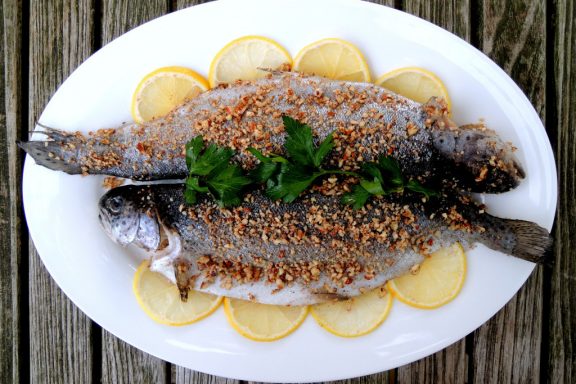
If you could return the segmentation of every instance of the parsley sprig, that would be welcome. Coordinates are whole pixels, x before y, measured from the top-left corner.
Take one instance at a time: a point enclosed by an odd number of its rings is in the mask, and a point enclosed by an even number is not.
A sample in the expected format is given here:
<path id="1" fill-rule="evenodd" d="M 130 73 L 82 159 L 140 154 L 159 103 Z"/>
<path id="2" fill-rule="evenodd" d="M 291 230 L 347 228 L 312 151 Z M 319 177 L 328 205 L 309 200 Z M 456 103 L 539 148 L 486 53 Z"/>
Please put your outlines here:
<path id="1" fill-rule="evenodd" d="M 266 184 L 266 195 L 275 200 L 282 200 L 286 203 L 292 202 L 319 178 L 328 175 L 345 175 L 357 178 L 360 182 L 353 187 L 352 191 L 344 195 L 341 200 L 343 204 L 351 205 L 355 209 L 361 209 L 371 197 L 402 193 L 406 190 L 422 194 L 428 198 L 438 193 L 423 186 L 414 179 L 408 180 L 403 176 L 398 163 L 393 157 L 381 156 L 377 162 L 369 162 L 362 164 L 360 172 L 354 172 L 322 168 L 322 164 L 334 146 L 333 135 L 329 134 L 319 145 L 315 145 L 311 127 L 286 116 L 282 116 L 287 137 L 284 144 L 285 156 L 274 154 L 266 156 L 253 147 L 248 149 L 260 162 L 247 176 L 240 166 L 229 163 L 235 152 L 231 149 L 219 147 L 212 143 L 206 147 L 202 136 L 197 136 L 186 144 L 186 162 L 189 172 L 186 182 L 185 197 L 187 203 L 196 204 L 199 194 L 210 194 L 219 205 L 225 207 L 239 205 L 242 201 L 243 190 L 248 186 L 254 184 Z"/>
<path id="2" fill-rule="evenodd" d="M 225 207 L 239 205 L 242 201 L 242 190 L 253 182 L 249 177 L 245 176 L 243 171 L 238 165 L 230 164 L 230 160 L 234 154 L 233 149 L 227 148 L 217 147 L 214 143 L 205 148 L 205 144 L 202 136 L 197 136 L 186 144 L 186 163 L 189 170 L 189 174 L 185 182 L 186 187 L 184 196 L 187 204 L 195 204 L 198 198 L 198 194 L 203 193 L 211 194 L 218 205 Z"/>
<path id="3" fill-rule="evenodd" d="M 275 154 L 266 156 L 253 147 L 248 149 L 254 156 L 260 160 L 260 164 L 252 171 L 251 175 L 258 183 L 265 183 L 267 187 L 266 192 L 269 197 L 275 200 L 281 199 L 286 203 L 292 202 L 317 179 L 322 176 L 330 174 L 344 174 L 353 176 L 358 175 L 353 172 L 349 172 L 338 170 L 327 170 L 322 168 L 321 164 L 333 148 L 333 135 L 329 134 L 317 147 L 314 143 L 312 129 L 307 125 L 287 116 L 283 116 L 283 121 L 286 133 L 286 140 L 284 146 L 286 153 L 286 158 Z"/>
<path id="4" fill-rule="evenodd" d="M 371 196 L 384 196 L 396 193 L 403 193 L 405 189 L 422 194 L 427 198 L 439 195 L 436 191 L 422 186 L 418 181 L 413 179 L 407 180 L 402 174 L 398 163 L 394 158 L 387 156 L 380 156 L 377 162 L 367 162 L 362 165 L 359 183 L 353 187 L 352 191 L 344 195 L 341 200 L 342 204 L 350 205 L 355 209 L 359 209 L 363 207 Z"/>

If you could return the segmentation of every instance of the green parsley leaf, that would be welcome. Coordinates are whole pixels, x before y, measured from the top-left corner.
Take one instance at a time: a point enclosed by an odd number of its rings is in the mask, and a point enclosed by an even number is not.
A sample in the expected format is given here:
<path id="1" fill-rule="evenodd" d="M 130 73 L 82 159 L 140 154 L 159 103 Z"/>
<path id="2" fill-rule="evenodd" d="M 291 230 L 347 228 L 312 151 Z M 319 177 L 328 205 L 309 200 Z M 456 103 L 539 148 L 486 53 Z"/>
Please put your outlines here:
<path id="1" fill-rule="evenodd" d="M 256 157 L 260 162 L 265 163 L 269 163 L 273 161 L 268 157 L 265 156 L 258 150 L 255 148 L 251 147 L 247 149 L 249 150 L 248 151 Z"/>
<path id="2" fill-rule="evenodd" d="M 333 149 L 333 135 L 329 134 L 323 141 L 318 148 L 315 148 L 311 127 L 287 116 L 283 116 L 284 127 L 287 134 L 286 140 L 284 145 L 287 153 L 295 164 L 308 167 L 319 168 L 326 155 Z"/>
<path id="3" fill-rule="evenodd" d="M 197 192 L 194 190 L 186 188 L 184 194 L 185 199 L 186 203 L 191 205 L 196 204 L 197 200 Z"/>
<path id="4" fill-rule="evenodd" d="M 322 142 L 314 154 L 314 165 L 319 168 L 324 159 L 327 155 L 332 150 L 334 146 L 333 139 L 333 133 L 330 133 Z"/>
<path id="5" fill-rule="evenodd" d="M 421 193 L 428 199 L 431 197 L 435 196 L 439 196 L 438 192 L 429 188 L 427 188 L 423 186 L 417 181 L 412 179 L 406 185 L 406 189 L 408 189 L 414 192 Z"/>
<path id="6" fill-rule="evenodd" d="M 284 127 L 287 134 L 286 140 L 284 145 L 287 153 L 295 164 L 312 167 L 314 166 L 314 152 L 312 130 L 308 125 L 299 122 L 287 116 L 283 116 Z"/>
<path id="7" fill-rule="evenodd" d="M 202 193 L 206 193 L 210 191 L 207 189 L 209 188 L 200 186 L 200 181 L 198 177 L 188 177 L 185 182 L 187 189 L 192 190 L 196 192 Z"/>
<path id="8" fill-rule="evenodd" d="M 351 173 L 337 170 L 331 171 L 323 170 L 320 166 L 333 147 L 333 135 L 329 134 L 317 147 L 315 146 L 312 131 L 308 125 L 301 123 L 290 117 L 282 116 L 286 133 L 286 139 L 284 146 L 286 153 L 286 157 L 273 154 L 269 156 L 265 156 L 255 148 L 248 149 L 260 162 L 249 175 L 257 182 L 266 184 L 267 195 L 273 199 L 281 199 L 285 202 L 292 202 L 314 182 L 317 178 L 330 173 Z"/>
<path id="9" fill-rule="evenodd" d="M 278 172 L 280 165 L 279 163 L 269 162 L 261 163 L 255 168 L 250 172 L 250 177 L 257 182 L 261 183 L 265 183 L 271 180 L 274 175 Z"/>
<path id="10" fill-rule="evenodd" d="M 223 207 L 239 205 L 242 201 L 241 196 L 241 192 L 244 187 L 252 183 L 251 179 L 243 175 L 243 171 L 239 166 L 227 164 L 215 170 L 206 181 L 210 191 L 219 205 Z"/>
<path id="11" fill-rule="evenodd" d="M 198 136 L 186 143 L 185 147 L 186 151 L 186 160 L 187 168 L 190 169 L 191 165 L 196 162 L 196 160 L 200 154 L 204 146 L 203 136 Z"/>
<path id="12" fill-rule="evenodd" d="M 361 208 L 368 200 L 372 196 L 385 196 L 394 193 L 403 193 L 405 189 L 410 191 L 424 194 L 427 198 L 438 195 L 438 193 L 421 185 L 418 181 L 414 180 L 406 181 L 402 174 L 398 163 L 394 158 L 386 156 L 381 156 L 377 163 L 371 162 L 362 164 L 362 173 L 360 177 L 359 184 L 354 187 L 353 191 L 344 195 L 342 201 L 344 204 L 351 205 L 356 209 Z"/>
<path id="13" fill-rule="evenodd" d="M 212 172 L 216 168 L 229 162 L 234 153 L 230 148 L 217 147 L 215 144 L 211 144 L 193 161 L 189 167 L 189 171 L 191 175 L 205 176 Z"/>
<path id="14" fill-rule="evenodd" d="M 385 194 L 385 192 L 382 186 L 382 183 L 376 178 L 375 178 L 371 181 L 365 179 L 361 179 L 360 182 L 360 186 L 369 193 L 373 195 L 381 195 Z"/>
<path id="15" fill-rule="evenodd" d="M 404 179 L 401 172 L 400 167 L 396 159 L 390 156 L 380 156 L 378 164 L 382 171 L 386 176 L 387 182 L 393 186 L 398 187 L 404 185 Z"/>
<path id="16" fill-rule="evenodd" d="M 262 183 L 266 183 L 272 179 L 274 175 L 278 173 L 280 169 L 280 163 L 286 163 L 289 161 L 284 158 L 280 156 L 276 155 L 272 155 L 269 157 L 264 156 L 261 152 L 254 148 L 248 148 L 248 151 L 254 155 L 260 162 L 250 173 L 250 177 L 257 182 Z"/>
<path id="17" fill-rule="evenodd" d="M 243 171 L 238 165 L 234 165 L 229 163 L 234 153 L 230 148 L 224 148 L 211 144 L 206 148 L 202 136 L 197 136 L 186 144 L 186 161 L 189 171 L 189 175 L 185 182 L 185 199 L 188 204 L 195 204 L 198 200 L 198 194 L 211 194 L 217 203 L 223 207 L 241 204 L 241 196 L 243 188 L 252 183 L 251 179 L 244 175 Z"/>
<path id="18" fill-rule="evenodd" d="M 383 185 L 385 184 L 384 177 L 377 163 L 369 162 L 368 163 L 364 163 L 361 168 L 363 173 L 364 173 L 370 176 L 376 180 Z"/>
<path id="19" fill-rule="evenodd" d="M 371 195 L 366 189 L 359 185 L 354 185 L 352 192 L 342 195 L 341 202 L 346 205 L 351 205 L 355 209 L 361 209 L 367 202 Z"/>
<path id="20" fill-rule="evenodd" d="M 321 171 L 312 173 L 306 168 L 296 165 L 286 163 L 281 165 L 281 171 L 277 178 L 277 183 L 268 187 L 267 190 L 267 195 L 274 200 L 281 199 L 287 203 L 293 202 L 296 198 L 312 184 L 316 178 L 317 178 L 327 173 Z"/>

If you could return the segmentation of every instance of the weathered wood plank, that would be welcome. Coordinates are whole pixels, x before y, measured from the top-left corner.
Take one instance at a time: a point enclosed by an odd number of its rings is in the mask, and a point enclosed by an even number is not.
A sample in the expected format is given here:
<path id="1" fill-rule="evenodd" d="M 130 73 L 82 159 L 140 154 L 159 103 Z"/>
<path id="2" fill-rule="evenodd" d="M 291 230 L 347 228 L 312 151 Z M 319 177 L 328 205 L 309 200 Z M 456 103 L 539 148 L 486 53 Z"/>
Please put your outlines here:
<path id="1" fill-rule="evenodd" d="M 390 370 L 392 371 L 388 371 L 375 374 L 348 379 L 328 382 L 323 383 L 325 384 L 378 384 L 395 383 L 395 378 L 394 370 Z M 264 384 L 257 382 L 248 382 L 248 384 Z M 209 382 L 217 384 L 216 383 L 220 384 L 220 382 Z M 226 382 L 221 382 L 223 384 Z M 317 384 L 322 384 L 321 382 Z"/>
<path id="2" fill-rule="evenodd" d="M 101 39 L 103 45 L 104 45 L 128 31 L 148 21 L 166 14 L 169 10 L 169 1 L 165 0 L 149 0 L 145 2 L 134 0 L 102 0 L 102 10 Z"/>
<path id="3" fill-rule="evenodd" d="M 409 365 L 404 366 L 397 368 L 397 383 L 466 383 L 468 362 L 465 349 L 465 340 L 464 338 L 443 350 Z"/>
<path id="4" fill-rule="evenodd" d="M 36 383 L 75 382 L 90 383 L 92 378 L 92 357 L 90 343 L 92 329 L 90 320 L 73 305 L 57 287 L 47 272 L 32 245 L 30 251 L 29 286 L 30 320 L 30 346 L 30 380 Z M 92 27 L 92 4 L 89 0 L 74 1 L 64 0 L 62 1 L 34 1 L 30 6 L 30 19 L 29 80 L 30 101 L 27 127 L 32 127 L 50 97 L 67 76 L 91 53 L 91 43 L 94 35 Z"/>
<path id="5" fill-rule="evenodd" d="M 415 0 L 404 0 L 404 11 L 429 21 L 457 35 L 466 41 L 470 41 L 470 26 L 471 22 L 470 17 L 470 0 L 443 0 L 437 1 Z"/>
<path id="6" fill-rule="evenodd" d="M 556 9 L 554 13 L 554 90 L 556 103 L 548 106 L 557 118 L 556 127 L 550 127 L 556 134 L 556 156 L 559 172 L 560 191 L 555 235 L 556 246 L 554 251 L 555 263 L 552 274 L 551 289 L 551 308 L 549 318 L 549 330 L 550 340 L 549 357 L 547 363 L 547 381 L 551 383 L 571 383 L 576 381 L 576 311 L 576 257 L 573 244 L 576 233 L 576 206 L 573 199 L 576 194 L 576 180 L 573 167 L 576 163 L 576 130 L 574 124 L 576 117 L 576 4 L 570 0 L 559 0 L 554 2 Z"/>
<path id="7" fill-rule="evenodd" d="M 542 298 L 541 289 L 543 281 L 542 271 L 537 269 L 516 296 L 497 314 L 474 333 L 473 360 L 473 382 L 506 383 L 518 383 L 539 382 L 541 336 L 542 318 Z"/>
<path id="8" fill-rule="evenodd" d="M 482 18 L 480 26 L 480 44 L 482 50 L 511 76 L 529 98 L 538 113 L 543 119 L 545 103 L 545 47 L 546 35 L 545 22 L 546 2 L 542 0 L 533 1 L 529 0 L 499 0 L 497 1 L 486 1 L 482 8 Z"/>
<path id="9" fill-rule="evenodd" d="M 375 374 L 349 379 L 330 382 L 325 384 L 380 384 L 393 383 L 395 382 L 394 377 L 394 370 L 391 371 L 383 372 Z"/>
<path id="10" fill-rule="evenodd" d="M 541 353 L 543 272 L 540 266 L 535 271 L 519 293 L 492 319 L 481 327 L 474 333 L 473 358 L 473 380 L 479 382 L 518 383 L 539 382 Z M 545 54 L 545 1 L 506 1 L 501 0 L 482 3 L 479 37 L 480 48 L 505 70 L 519 84 L 543 119 L 545 104 L 545 73 L 546 69 Z"/>
<path id="11" fill-rule="evenodd" d="M 369 2 L 373 3 L 387 6 L 392 7 L 396 6 L 395 5 L 395 1 L 393 0 L 366 0 Z"/>
<path id="12" fill-rule="evenodd" d="M 449 347 L 433 355 L 397 369 L 397 383 L 464 383 L 467 378 L 468 358 L 466 354 L 465 339 L 462 339 Z M 470 41 L 470 5 L 468 0 L 463 1 L 449 0 L 438 1 L 406 0 L 403 5 L 405 11 L 427 20 L 459 36 L 465 40 Z"/>
<path id="13" fill-rule="evenodd" d="M 168 380 L 169 370 L 167 363 L 146 353 L 141 351 L 118 339 L 103 329 L 102 334 L 102 383 L 163 383 Z M 162 1 L 158 0 L 142 2 L 137 0 L 123 0 L 119 1 L 107 0 L 102 2 L 102 17 L 100 21 L 102 46 L 106 44 L 115 38 L 145 22 L 161 16 L 169 11 L 168 1 Z"/>
<path id="14" fill-rule="evenodd" d="M 192 6 L 209 2 L 214 1 L 212 0 L 176 0 L 176 9 L 174 10 L 179 10 Z"/>
<path id="15" fill-rule="evenodd" d="M 393 7 L 394 7 L 396 2 L 393 0 L 367 0 L 365 1 L 386 6 Z"/>
<path id="16" fill-rule="evenodd" d="M 175 1 L 176 5 L 176 9 L 174 10 L 180 10 L 191 6 L 205 3 L 210 2 L 215 0 L 177 0 Z M 395 2 L 394 0 L 366 0 L 369 2 L 388 6 L 393 7 Z"/>
<path id="17" fill-rule="evenodd" d="M 0 256 L 0 377 L 15 383 L 25 379 L 19 375 L 20 364 L 27 364 L 20 360 L 20 342 L 22 334 L 20 329 L 21 315 L 19 304 L 22 293 L 20 287 L 21 276 L 19 272 L 22 258 L 28 256 L 22 248 L 21 172 L 22 155 L 14 144 L 22 135 L 22 107 L 20 103 L 22 92 L 20 80 L 22 75 L 22 6 L 16 2 L 9 2 L 0 7 L 0 33 L 2 40 L 0 48 L 0 119 L 0 179 Z"/>
<path id="18" fill-rule="evenodd" d="M 103 362 L 101 383 L 127 384 L 138 383 L 166 383 L 168 379 L 167 365 L 163 361 L 137 349 L 129 345 L 105 331 L 103 331 L 103 339 L 102 350 Z"/>
<path id="19" fill-rule="evenodd" d="M 179 384 L 236 384 L 240 383 L 240 381 L 202 373 L 191 370 L 180 366 L 172 365 L 172 383 Z"/>

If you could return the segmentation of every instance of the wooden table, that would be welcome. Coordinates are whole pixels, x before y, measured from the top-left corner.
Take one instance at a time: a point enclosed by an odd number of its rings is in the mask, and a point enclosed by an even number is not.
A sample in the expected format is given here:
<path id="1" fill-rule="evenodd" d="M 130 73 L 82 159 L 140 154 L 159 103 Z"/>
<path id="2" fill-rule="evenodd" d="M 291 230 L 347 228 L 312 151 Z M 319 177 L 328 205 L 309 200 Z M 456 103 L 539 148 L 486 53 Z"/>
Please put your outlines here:
<path id="1" fill-rule="evenodd" d="M 0 45 L 0 174 L 0 381 L 5 382 L 86 383 L 234 383 L 238 382 L 191 371 L 162 361 L 132 347 L 103 330 L 75 307 L 56 285 L 43 266 L 28 235 L 21 204 L 21 174 L 23 155 L 14 144 L 17 139 L 24 139 L 52 95 L 71 72 L 101 46 L 142 23 L 165 14 L 203 1 L 187 0 L 42 0 L 27 1 L 5 0 L 0 3 L 0 29 L 3 39 Z M 493 318 L 471 334 L 439 353 L 395 370 L 343 382 L 350 383 L 416 383 L 467 382 L 520 383 L 533 382 L 576 383 L 576 259 L 573 242 L 576 237 L 576 205 L 572 203 L 576 190 L 576 126 L 576 7 L 572 0 L 465 0 L 459 1 L 385 0 L 376 2 L 396 7 L 430 21 L 458 35 L 483 51 L 504 69 L 522 88 L 545 123 L 554 150 L 559 172 L 560 194 L 555 229 L 554 266 L 537 268 L 519 293 Z"/>

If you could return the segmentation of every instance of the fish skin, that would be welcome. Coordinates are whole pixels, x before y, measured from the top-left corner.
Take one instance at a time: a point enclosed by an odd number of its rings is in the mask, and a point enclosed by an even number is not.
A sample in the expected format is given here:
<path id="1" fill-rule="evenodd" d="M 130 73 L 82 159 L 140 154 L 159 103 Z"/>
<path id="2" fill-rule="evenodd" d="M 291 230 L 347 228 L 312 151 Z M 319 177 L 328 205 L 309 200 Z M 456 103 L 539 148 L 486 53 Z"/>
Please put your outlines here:
<path id="1" fill-rule="evenodd" d="M 240 82 L 208 91 L 185 103 L 166 116 L 141 124 L 128 124 L 115 129 L 102 129 L 88 135 L 51 129 L 44 129 L 45 139 L 20 142 L 19 146 L 34 158 L 37 164 L 72 174 L 103 174 L 138 180 L 183 179 L 187 174 L 184 153 L 185 143 L 200 133 L 209 142 L 230 147 L 238 152 L 236 160 L 247 170 L 254 166 L 255 159 L 246 151 L 251 146 L 266 152 L 282 153 L 285 136 L 281 116 L 287 115 L 311 126 L 318 142 L 334 131 L 335 148 L 327 160 L 331 167 L 349 170 L 358 169 L 360 162 L 375 159 L 381 154 L 390 155 L 397 160 L 407 176 L 425 179 L 431 175 L 446 174 L 448 178 L 460 179 L 463 188 L 477 192 L 501 193 L 516 187 L 525 175 L 510 145 L 502 141 L 494 132 L 478 125 L 459 127 L 449 119 L 445 102 L 433 99 L 422 105 L 371 84 L 336 81 L 323 78 L 283 72 L 252 82 Z"/>
<path id="2" fill-rule="evenodd" d="M 498 218 L 485 213 L 468 198 L 445 196 L 424 202 L 406 197 L 377 200 L 358 212 L 340 204 L 338 196 L 326 196 L 312 191 L 290 205 L 271 201 L 259 191 L 253 191 L 240 207 L 229 209 L 218 208 L 210 199 L 193 206 L 186 206 L 183 195 L 184 186 L 180 184 L 156 184 L 147 186 L 123 186 L 107 192 L 99 201 L 100 221 L 111 239 L 123 245 L 130 243 L 149 250 L 152 269 L 162 273 L 177 284 L 184 301 L 190 288 L 210 293 L 271 304 L 288 305 L 307 305 L 334 299 L 353 297 L 367 290 L 382 286 L 387 280 L 403 274 L 424 260 L 425 255 L 458 241 L 467 249 L 479 242 L 493 249 L 535 262 L 541 261 L 551 241 L 547 231 L 531 222 Z M 335 228 L 341 224 L 342 233 L 322 231 Z M 293 235 L 285 237 L 273 235 L 275 230 Z M 162 244 L 157 250 L 152 244 Z M 318 220 L 318 212 L 325 220 Z"/>

